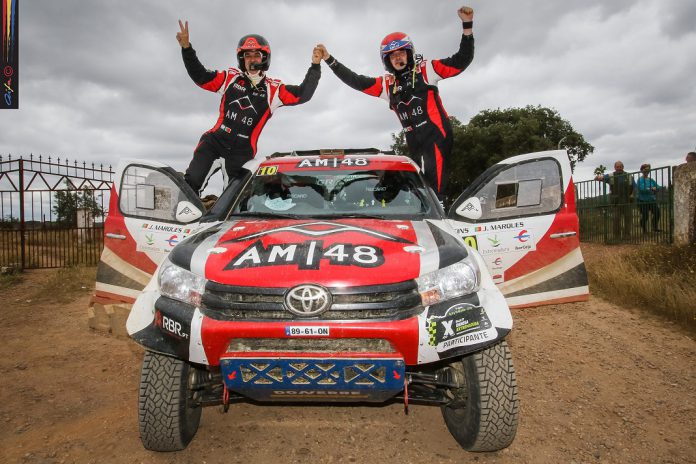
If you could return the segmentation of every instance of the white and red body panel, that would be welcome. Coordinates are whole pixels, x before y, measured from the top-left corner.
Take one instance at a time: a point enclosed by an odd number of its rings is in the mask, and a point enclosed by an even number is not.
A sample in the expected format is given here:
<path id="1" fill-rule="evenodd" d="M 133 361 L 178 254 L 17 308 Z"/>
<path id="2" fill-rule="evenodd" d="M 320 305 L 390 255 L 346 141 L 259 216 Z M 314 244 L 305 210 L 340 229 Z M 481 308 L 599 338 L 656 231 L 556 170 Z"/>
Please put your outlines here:
<path id="1" fill-rule="evenodd" d="M 579 222 L 577 217 L 574 185 L 566 151 L 550 151 L 517 156 L 505 160 L 494 167 L 498 171 L 514 167 L 522 163 L 530 163 L 552 159 L 558 161 L 563 198 L 557 210 L 543 214 L 525 216 L 523 207 L 517 214 L 512 208 L 507 219 L 480 221 L 469 221 L 459 216 L 452 219 L 452 225 L 467 244 L 478 249 L 493 279 L 512 308 L 588 300 L 589 288 L 579 240 Z M 471 197 L 478 195 L 475 190 L 466 196 Z"/>

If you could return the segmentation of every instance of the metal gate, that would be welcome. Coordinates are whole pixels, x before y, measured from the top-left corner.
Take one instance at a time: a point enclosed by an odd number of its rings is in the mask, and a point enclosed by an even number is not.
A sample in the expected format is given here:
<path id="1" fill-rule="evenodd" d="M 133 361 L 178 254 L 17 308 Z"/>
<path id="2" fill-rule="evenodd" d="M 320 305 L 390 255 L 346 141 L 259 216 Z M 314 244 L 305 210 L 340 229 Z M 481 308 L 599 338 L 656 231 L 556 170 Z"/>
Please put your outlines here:
<path id="1" fill-rule="evenodd" d="M 103 225 L 108 206 L 113 175 L 111 167 L 88 165 L 84 162 L 39 157 L 20 158 L 4 157 L 0 156 L 0 265 L 28 269 L 64 267 L 75 265 L 94 265 L 98 262 L 103 245 Z"/>
<path id="2" fill-rule="evenodd" d="M 594 180 L 578 182 L 575 187 L 576 191 L 577 212 L 580 224 L 580 241 L 611 244 L 620 243 L 672 243 L 674 224 L 672 173 L 671 166 L 651 169 L 646 177 L 640 172 L 626 173 L 633 186 L 633 193 L 629 196 L 612 195 L 611 188 L 608 182 Z"/>

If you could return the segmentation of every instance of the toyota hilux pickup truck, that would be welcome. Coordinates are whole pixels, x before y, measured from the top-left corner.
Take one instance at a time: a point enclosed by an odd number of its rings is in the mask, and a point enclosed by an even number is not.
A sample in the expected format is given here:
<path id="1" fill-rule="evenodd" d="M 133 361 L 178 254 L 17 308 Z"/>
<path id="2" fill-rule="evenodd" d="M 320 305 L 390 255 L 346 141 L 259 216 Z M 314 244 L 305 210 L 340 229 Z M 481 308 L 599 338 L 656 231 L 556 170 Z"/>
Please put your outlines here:
<path id="1" fill-rule="evenodd" d="M 251 401 L 257 404 L 290 402 L 427 404 L 440 407 L 446 427 L 465 450 L 494 451 L 510 446 L 517 430 L 519 405 L 515 372 L 507 338 L 514 324 L 510 308 L 588 299 L 588 284 L 579 244 L 574 188 L 566 151 L 539 152 L 512 157 L 486 170 L 445 212 L 410 158 L 365 150 L 327 150 L 253 159 L 233 178 L 209 212 L 175 170 L 151 161 L 123 160 L 117 170 L 105 230 L 105 246 L 98 269 L 95 299 L 133 304 L 126 326 L 130 337 L 145 348 L 139 391 L 140 437 L 147 450 L 170 451 L 185 449 L 197 432 L 203 407 L 216 405 L 226 410 L 236 402 Z"/>

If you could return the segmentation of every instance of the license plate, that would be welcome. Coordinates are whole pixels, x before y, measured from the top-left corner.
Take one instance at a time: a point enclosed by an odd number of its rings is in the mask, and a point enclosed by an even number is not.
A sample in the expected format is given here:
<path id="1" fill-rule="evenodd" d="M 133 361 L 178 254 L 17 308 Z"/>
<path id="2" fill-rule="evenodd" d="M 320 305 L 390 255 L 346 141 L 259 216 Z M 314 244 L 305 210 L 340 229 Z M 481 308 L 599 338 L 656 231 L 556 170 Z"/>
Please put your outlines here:
<path id="1" fill-rule="evenodd" d="M 286 336 L 330 336 L 330 330 L 328 326 L 286 326 L 285 328 Z"/>

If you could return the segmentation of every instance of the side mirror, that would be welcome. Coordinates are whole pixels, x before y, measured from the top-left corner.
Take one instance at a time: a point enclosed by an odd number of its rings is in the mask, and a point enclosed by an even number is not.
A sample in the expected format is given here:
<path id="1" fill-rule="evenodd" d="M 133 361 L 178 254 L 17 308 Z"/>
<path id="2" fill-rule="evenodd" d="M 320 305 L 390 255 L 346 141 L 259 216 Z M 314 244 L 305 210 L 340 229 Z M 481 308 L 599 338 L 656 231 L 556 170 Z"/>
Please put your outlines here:
<path id="1" fill-rule="evenodd" d="M 194 221 L 198 219 L 202 216 L 202 211 L 192 203 L 188 201 L 182 201 L 177 204 L 175 217 L 178 222 L 185 223 L 189 223 Z"/>
<path id="2" fill-rule="evenodd" d="M 479 198 L 475 197 L 471 197 L 465 201 L 458 207 L 456 208 L 455 213 L 467 219 L 476 220 L 481 218 L 482 214 L 482 207 Z"/>

